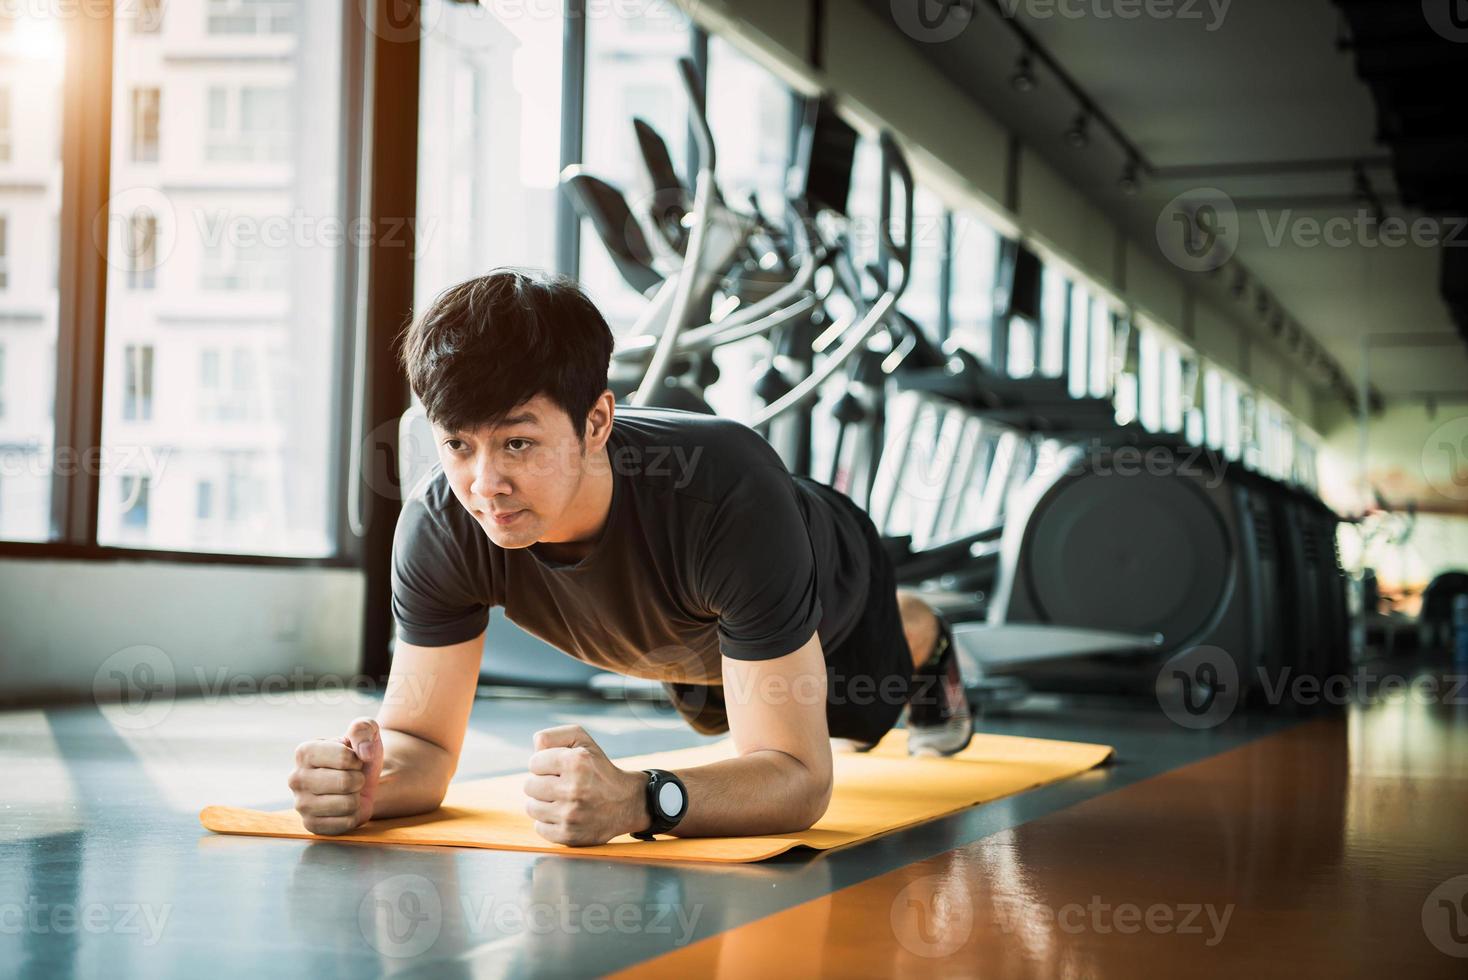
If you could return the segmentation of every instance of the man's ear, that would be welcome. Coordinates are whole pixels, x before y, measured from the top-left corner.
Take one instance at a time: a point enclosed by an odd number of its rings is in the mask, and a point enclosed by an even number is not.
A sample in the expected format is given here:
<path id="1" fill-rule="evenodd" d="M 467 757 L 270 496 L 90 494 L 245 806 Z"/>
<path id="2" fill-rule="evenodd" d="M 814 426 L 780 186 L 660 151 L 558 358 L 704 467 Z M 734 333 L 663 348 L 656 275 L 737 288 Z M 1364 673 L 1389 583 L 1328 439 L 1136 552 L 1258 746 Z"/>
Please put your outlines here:
<path id="1" fill-rule="evenodd" d="M 612 429 L 614 414 L 615 397 L 611 389 L 606 389 L 597 399 L 587 417 L 585 431 L 585 441 L 589 451 L 599 451 L 608 440 Z"/>

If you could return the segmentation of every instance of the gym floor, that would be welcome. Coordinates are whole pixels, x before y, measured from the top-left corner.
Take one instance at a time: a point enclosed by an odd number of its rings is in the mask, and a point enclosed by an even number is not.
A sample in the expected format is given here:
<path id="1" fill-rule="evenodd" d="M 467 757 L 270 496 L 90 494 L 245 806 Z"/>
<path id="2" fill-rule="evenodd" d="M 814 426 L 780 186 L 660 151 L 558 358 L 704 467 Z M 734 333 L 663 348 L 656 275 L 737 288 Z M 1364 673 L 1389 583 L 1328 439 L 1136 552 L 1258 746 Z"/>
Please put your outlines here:
<path id="1" fill-rule="evenodd" d="M 1143 702 L 1034 700 L 982 719 L 982 730 L 1112 744 L 1115 762 L 1091 773 L 836 852 L 793 851 L 762 864 L 727 866 L 649 864 L 538 854 L 213 836 L 198 825 L 197 810 L 211 802 L 279 809 L 290 804 L 284 781 L 295 744 L 374 708 L 341 692 L 176 702 L 145 726 L 111 705 L 0 712 L 0 769 L 7 781 L 0 839 L 0 974 L 42 978 L 133 974 L 159 977 L 490 976 L 696 975 L 1081 977 L 1213 975 L 1463 977 L 1468 953 L 1468 693 L 1441 684 L 1435 696 L 1399 695 L 1300 720 L 1237 715 L 1215 730 L 1186 731 Z M 482 698 L 476 705 L 459 779 L 524 770 L 531 732 L 551 724 L 582 723 L 614 757 L 707 741 L 653 708 L 562 699 Z M 393 901 L 411 920 L 400 933 L 371 928 L 373 903 Z"/>

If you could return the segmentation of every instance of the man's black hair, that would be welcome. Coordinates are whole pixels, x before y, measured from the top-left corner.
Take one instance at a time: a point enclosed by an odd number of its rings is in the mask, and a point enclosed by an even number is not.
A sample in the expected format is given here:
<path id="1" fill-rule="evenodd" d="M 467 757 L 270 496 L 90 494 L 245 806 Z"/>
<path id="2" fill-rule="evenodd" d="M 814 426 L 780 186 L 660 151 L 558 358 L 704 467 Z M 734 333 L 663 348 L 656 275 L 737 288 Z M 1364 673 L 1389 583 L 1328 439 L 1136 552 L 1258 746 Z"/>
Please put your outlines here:
<path id="1" fill-rule="evenodd" d="M 614 338 L 602 314 L 575 282 L 567 277 L 513 269 L 498 269 L 445 290 L 404 332 L 399 354 L 413 391 L 423 403 L 428 419 L 447 431 L 468 431 L 497 424 L 520 404 L 542 393 L 567 413 L 579 440 L 584 438 L 586 416 L 606 387 Z"/>

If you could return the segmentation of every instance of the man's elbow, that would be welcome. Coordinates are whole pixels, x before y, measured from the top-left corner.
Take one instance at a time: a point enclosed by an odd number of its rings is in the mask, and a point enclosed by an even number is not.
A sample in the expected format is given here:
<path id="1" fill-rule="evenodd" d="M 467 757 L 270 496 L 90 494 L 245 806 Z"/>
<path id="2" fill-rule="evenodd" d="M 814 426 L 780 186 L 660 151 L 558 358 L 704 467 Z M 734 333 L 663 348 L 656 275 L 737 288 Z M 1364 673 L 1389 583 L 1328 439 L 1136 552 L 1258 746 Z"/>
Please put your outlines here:
<path id="1" fill-rule="evenodd" d="M 828 810 L 832 798 L 833 784 L 832 779 L 828 776 L 823 780 L 813 775 L 808 783 L 805 796 L 806 804 L 801 810 L 801 825 L 797 830 L 808 829 L 820 820 Z"/>

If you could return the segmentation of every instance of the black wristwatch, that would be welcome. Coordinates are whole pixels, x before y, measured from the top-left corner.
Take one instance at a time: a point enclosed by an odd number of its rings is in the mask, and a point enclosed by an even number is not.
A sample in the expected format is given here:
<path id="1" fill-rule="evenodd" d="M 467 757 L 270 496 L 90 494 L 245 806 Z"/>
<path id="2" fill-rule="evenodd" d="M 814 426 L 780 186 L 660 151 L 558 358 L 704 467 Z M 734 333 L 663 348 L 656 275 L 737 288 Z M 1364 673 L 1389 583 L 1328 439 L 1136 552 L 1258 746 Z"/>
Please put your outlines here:
<path id="1" fill-rule="evenodd" d="M 635 832 L 631 835 L 639 840 L 652 841 L 657 834 L 665 833 L 677 825 L 688 810 L 688 798 L 686 787 L 674 773 L 664 770 L 644 770 L 648 777 L 646 788 L 646 803 L 651 823 L 645 831 Z"/>

